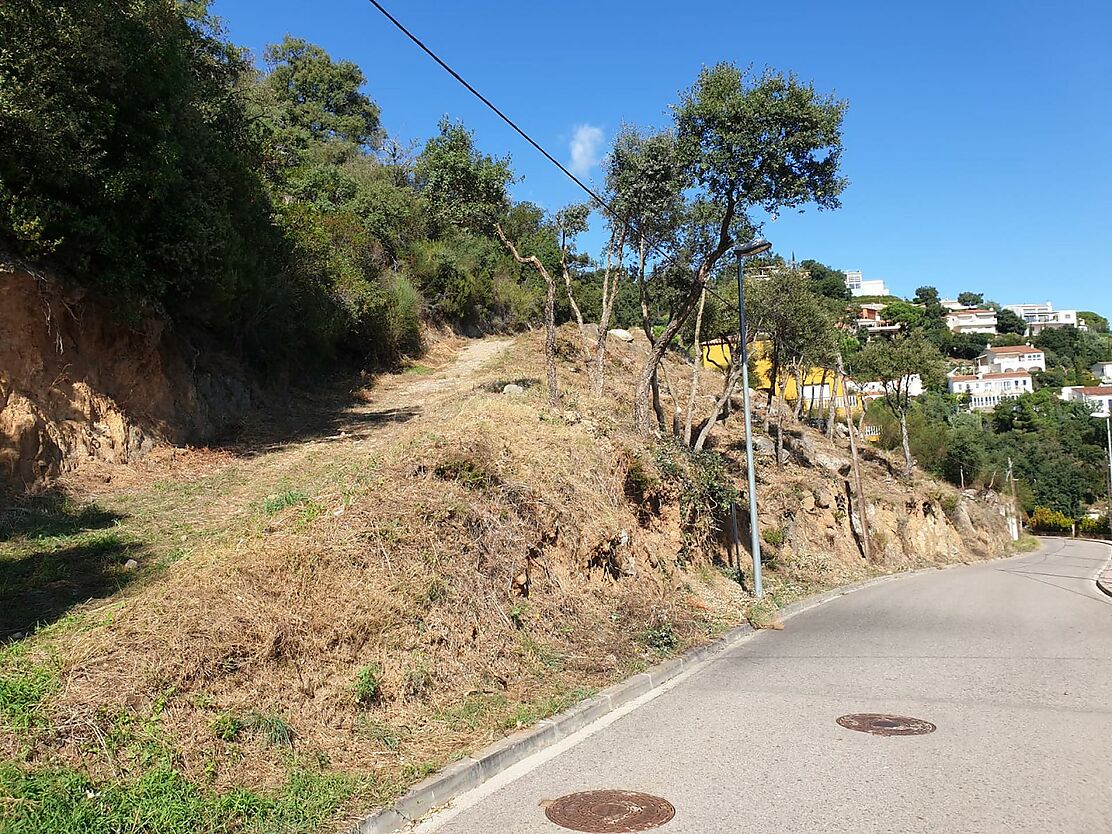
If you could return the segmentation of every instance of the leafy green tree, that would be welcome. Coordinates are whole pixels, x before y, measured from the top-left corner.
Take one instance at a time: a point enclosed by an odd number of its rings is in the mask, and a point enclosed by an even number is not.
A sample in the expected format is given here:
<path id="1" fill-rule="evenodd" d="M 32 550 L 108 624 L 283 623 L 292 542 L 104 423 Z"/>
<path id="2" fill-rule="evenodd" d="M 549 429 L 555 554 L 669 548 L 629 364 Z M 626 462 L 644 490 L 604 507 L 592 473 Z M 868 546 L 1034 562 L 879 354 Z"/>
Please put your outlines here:
<path id="1" fill-rule="evenodd" d="M 384 136 L 380 123 L 380 109 L 361 89 L 366 82 L 363 72 L 351 61 L 334 61 L 321 47 L 287 35 L 280 43 L 266 46 L 264 59 L 269 69 L 264 85 L 277 103 L 271 116 L 277 121 L 277 128 L 296 148 L 304 148 L 314 141 L 334 140 L 375 149 L 381 146 Z"/>
<path id="2" fill-rule="evenodd" d="M 1109 333 L 1109 319 L 1093 311 L 1078 311 L 1078 317 L 1083 320 L 1090 331 L 1097 333 Z"/>
<path id="3" fill-rule="evenodd" d="M 924 326 L 926 320 L 924 312 L 920 307 L 902 300 L 892 302 L 885 306 L 883 313 L 885 320 L 901 325 L 902 329 L 905 333 L 921 330 Z"/>
<path id="4" fill-rule="evenodd" d="M 945 478 L 955 485 L 973 485 L 981 476 L 988 460 L 984 433 L 979 427 L 963 426 L 954 430 L 948 437 L 946 454 L 941 464 L 941 471 Z"/>
<path id="5" fill-rule="evenodd" d="M 883 401 L 900 423 L 902 448 L 904 457 L 904 476 L 910 479 L 914 465 L 908 433 L 907 417 L 912 398 L 911 393 L 912 379 L 918 376 L 926 388 L 941 386 L 944 373 L 944 362 L 936 347 L 921 336 L 898 336 L 891 340 L 876 340 L 866 345 L 854 358 L 851 370 L 857 379 L 880 382 L 884 390 Z"/>
<path id="6" fill-rule="evenodd" d="M 851 300 L 852 295 L 845 281 L 845 275 L 842 271 L 832 268 L 814 260 L 809 259 L 801 262 L 800 265 L 809 275 L 815 292 L 822 296 L 833 299 L 847 301 Z"/>
<path id="7" fill-rule="evenodd" d="M 732 64 L 723 63 L 703 70 L 694 86 L 684 94 L 674 112 L 676 136 L 686 167 L 688 184 L 679 196 L 690 205 L 687 244 L 691 266 L 688 289 L 653 347 L 638 379 L 634 400 L 634 420 L 641 433 L 651 434 L 654 426 L 649 408 L 652 382 L 661 358 L 694 309 L 720 259 L 728 253 L 739 232 L 747 226 L 746 211 L 757 206 L 769 212 L 812 203 L 834 209 L 846 182 L 839 172 L 842 121 L 846 105 L 791 76 L 771 71 L 751 78 Z"/>
<path id="8" fill-rule="evenodd" d="M 1021 336 L 1025 335 L 1027 331 L 1027 323 L 1017 314 L 1013 311 L 1006 308 L 1001 308 L 997 313 L 997 331 L 1001 334 L 1015 334 Z"/>
<path id="9" fill-rule="evenodd" d="M 430 138 L 415 164 L 416 187 L 428 202 L 436 221 L 443 227 L 453 227 L 474 232 L 489 232 L 508 209 L 507 187 L 513 180 L 508 158 L 498 160 L 475 149 L 473 134 L 462 125 L 445 119 L 440 122 L 438 135 Z"/>
<path id="10" fill-rule="evenodd" d="M 33 259 L 45 259 L 114 298 L 125 312 L 164 305 L 180 316 L 197 315 L 226 319 L 237 315 L 238 303 L 263 287 L 283 247 L 269 223 L 269 206 L 255 164 L 258 152 L 239 90 L 250 69 L 241 51 L 224 41 L 202 2 L 189 4 L 24 0 L 0 4 L 0 242 L 15 253 Z"/>
<path id="11" fill-rule="evenodd" d="M 976 307 L 984 304 L 984 297 L 982 293 L 966 292 L 962 292 L 957 297 L 958 304 L 968 307 Z"/>

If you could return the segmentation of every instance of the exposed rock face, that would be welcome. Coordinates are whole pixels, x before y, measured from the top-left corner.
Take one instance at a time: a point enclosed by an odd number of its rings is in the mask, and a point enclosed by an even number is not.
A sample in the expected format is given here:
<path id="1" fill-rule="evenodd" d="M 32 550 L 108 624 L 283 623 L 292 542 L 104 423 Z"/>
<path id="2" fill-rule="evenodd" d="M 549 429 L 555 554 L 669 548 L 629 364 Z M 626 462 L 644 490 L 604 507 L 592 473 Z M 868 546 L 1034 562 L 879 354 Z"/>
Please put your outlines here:
<path id="1" fill-rule="evenodd" d="M 251 408 L 254 397 L 239 367 L 224 358 L 198 350 L 157 319 L 123 322 L 103 304 L 63 288 L 60 284 L 0 261 L 0 483 L 25 489 L 90 459 L 123 464 L 139 457 L 160 442 L 195 443 L 213 437 Z"/>

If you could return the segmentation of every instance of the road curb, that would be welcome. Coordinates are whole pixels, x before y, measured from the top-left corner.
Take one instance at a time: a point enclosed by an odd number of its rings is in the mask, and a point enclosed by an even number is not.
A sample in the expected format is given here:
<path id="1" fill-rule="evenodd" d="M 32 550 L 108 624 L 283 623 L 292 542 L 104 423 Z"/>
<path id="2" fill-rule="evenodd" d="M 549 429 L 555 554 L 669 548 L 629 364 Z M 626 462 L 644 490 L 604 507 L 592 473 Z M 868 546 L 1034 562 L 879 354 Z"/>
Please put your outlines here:
<path id="1" fill-rule="evenodd" d="M 472 756 L 460 759 L 413 786 L 391 806 L 383 808 L 358 822 L 351 834 L 394 834 L 424 816 L 430 811 L 475 788 L 524 759 L 581 730 L 615 710 L 661 687 L 680 675 L 710 662 L 716 657 L 751 637 L 759 631 L 748 624 L 742 624 L 703 645 L 697 646 L 612 686 L 564 711 L 498 741 Z M 962 562 L 876 576 L 816 594 L 776 610 L 779 619 L 785 620 L 848 594 L 893 580 L 996 560 L 981 560 L 974 562 Z"/>
<path id="2" fill-rule="evenodd" d="M 1104 566 L 1099 569 L 1094 577 L 1094 581 L 1098 589 L 1112 598 L 1112 543 L 1104 539 L 1095 539 L 1079 537 L 1074 540 L 1081 540 L 1104 545 L 1110 549 L 1109 561 Z"/>

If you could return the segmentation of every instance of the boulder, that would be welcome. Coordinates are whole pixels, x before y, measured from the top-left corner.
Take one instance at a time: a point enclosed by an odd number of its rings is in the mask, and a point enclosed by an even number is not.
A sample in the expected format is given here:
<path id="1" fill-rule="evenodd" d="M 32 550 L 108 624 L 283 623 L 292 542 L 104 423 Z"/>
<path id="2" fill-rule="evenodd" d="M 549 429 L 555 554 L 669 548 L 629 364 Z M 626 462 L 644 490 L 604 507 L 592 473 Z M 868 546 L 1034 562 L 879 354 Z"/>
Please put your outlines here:
<path id="1" fill-rule="evenodd" d="M 627 330 L 619 328 L 615 328 L 608 331 L 609 335 L 623 342 L 630 343 L 634 342 L 634 335 Z"/>
<path id="2" fill-rule="evenodd" d="M 822 487 L 814 489 L 814 498 L 816 506 L 823 509 L 830 508 L 834 502 L 834 498 L 828 490 Z"/>
<path id="3" fill-rule="evenodd" d="M 513 396 L 523 396 L 526 390 L 521 385 L 510 383 L 503 387 L 502 392 L 504 395 Z"/>

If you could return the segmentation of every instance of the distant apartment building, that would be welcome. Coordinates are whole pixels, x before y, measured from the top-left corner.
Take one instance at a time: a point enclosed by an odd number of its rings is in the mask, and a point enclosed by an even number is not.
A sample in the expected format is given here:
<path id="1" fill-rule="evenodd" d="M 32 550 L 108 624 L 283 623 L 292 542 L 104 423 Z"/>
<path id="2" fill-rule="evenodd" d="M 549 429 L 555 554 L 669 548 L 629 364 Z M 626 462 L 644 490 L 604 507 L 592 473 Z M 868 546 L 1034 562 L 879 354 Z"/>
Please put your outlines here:
<path id="1" fill-rule="evenodd" d="M 1112 383 L 1112 361 L 1108 362 L 1099 362 L 1095 364 L 1090 368 L 1090 372 L 1104 383 Z"/>
<path id="2" fill-rule="evenodd" d="M 945 317 L 946 323 L 950 330 L 955 333 L 967 333 L 996 335 L 997 319 L 995 310 L 976 308 L 974 309 L 962 309 L 949 312 Z"/>
<path id="3" fill-rule="evenodd" d="M 989 347 L 975 360 L 977 371 L 985 373 L 1004 373 L 1045 371 L 1045 353 L 1041 350 L 1028 345 L 1021 346 Z"/>
<path id="4" fill-rule="evenodd" d="M 1055 311 L 1050 301 L 1040 304 L 1026 304 L 1006 305 L 1005 309 L 1010 310 L 1026 322 L 1028 326 L 1027 337 L 1035 337 L 1044 330 L 1072 326 L 1085 331 L 1087 326 L 1076 310 L 1061 310 Z"/>
<path id="5" fill-rule="evenodd" d="M 870 296 L 889 296 L 890 292 L 882 280 L 863 280 L 862 271 L 844 271 L 846 285 L 853 297 Z"/>
<path id="6" fill-rule="evenodd" d="M 1003 400 L 1014 398 L 1034 390 L 1030 373 L 1017 371 L 1008 373 L 980 373 L 973 375 L 953 374 L 948 377 L 948 389 L 951 394 L 968 395 L 971 410 L 989 410 L 996 407 Z"/>
<path id="7" fill-rule="evenodd" d="M 1068 402 L 1085 402 L 1094 408 L 1094 416 L 1101 417 L 1108 417 L 1112 412 L 1112 384 L 1097 386 L 1077 386 L 1063 388 L 1060 395 L 1061 399 Z"/>
<path id="8" fill-rule="evenodd" d="M 891 323 L 884 319 L 882 313 L 887 305 L 878 303 L 866 303 L 859 306 L 856 321 L 857 327 L 867 330 L 872 335 L 893 335 L 901 330 L 899 324 Z"/>

